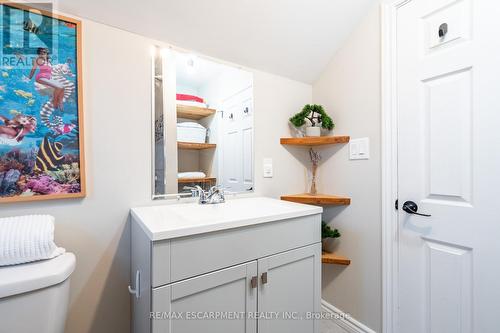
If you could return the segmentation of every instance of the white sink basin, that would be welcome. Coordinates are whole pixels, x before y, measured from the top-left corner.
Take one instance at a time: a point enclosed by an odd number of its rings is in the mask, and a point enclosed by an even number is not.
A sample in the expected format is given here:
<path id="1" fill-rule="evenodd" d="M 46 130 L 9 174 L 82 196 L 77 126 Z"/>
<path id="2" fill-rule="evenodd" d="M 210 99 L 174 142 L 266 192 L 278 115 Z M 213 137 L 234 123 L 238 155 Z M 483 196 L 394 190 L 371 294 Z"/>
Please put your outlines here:
<path id="1" fill-rule="evenodd" d="M 160 240 L 187 236 L 202 233 L 216 231 L 274 221 L 301 216 L 313 215 L 323 212 L 321 207 L 300 204 L 262 197 L 227 200 L 224 204 L 209 205 L 200 205 L 196 203 L 192 203 L 156 206 L 134 208 L 130 211 L 151 240 Z"/>

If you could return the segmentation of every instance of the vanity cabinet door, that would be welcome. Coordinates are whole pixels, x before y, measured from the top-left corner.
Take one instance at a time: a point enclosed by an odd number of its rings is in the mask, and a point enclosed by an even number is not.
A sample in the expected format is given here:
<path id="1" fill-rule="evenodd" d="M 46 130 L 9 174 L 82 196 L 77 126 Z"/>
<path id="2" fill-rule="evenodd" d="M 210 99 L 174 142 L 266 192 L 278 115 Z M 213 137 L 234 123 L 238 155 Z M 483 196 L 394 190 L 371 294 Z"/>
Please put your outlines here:
<path id="1" fill-rule="evenodd" d="M 256 333 L 256 321 L 255 316 L 248 316 L 247 313 L 255 313 L 257 309 L 257 261 L 232 267 L 185 280 L 162 287 L 153 289 L 152 306 L 153 310 L 152 333 L 192 333 L 196 332 L 211 333 L 229 332 L 234 333 Z"/>
<path id="2" fill-rule="evenodd" d="M 307 314 L 320 313 L 321 301 L 321 243 L 309 246 L 258 260 L 259 282 L 258 311 L 262 314 L 258 322 L 258 333 L 319 333 L 319 321 L 307 318 Z"/>

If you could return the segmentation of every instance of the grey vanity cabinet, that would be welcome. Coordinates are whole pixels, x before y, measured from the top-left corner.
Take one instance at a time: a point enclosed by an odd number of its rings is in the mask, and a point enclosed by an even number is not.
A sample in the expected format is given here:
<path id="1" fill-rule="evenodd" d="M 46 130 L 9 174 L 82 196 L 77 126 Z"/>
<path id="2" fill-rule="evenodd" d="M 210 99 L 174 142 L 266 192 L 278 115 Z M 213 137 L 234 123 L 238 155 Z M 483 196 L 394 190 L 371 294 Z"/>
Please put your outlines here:
<path id="1" fill-rule="evenodd" d="M 320 263 L 321 247 L 319 243 L 257 260 L 249 263 L 228 268 L 154 289 L 152 295 L 152 308 L 158 317 L 152 323 L 152 333 L 186 333 L 193 332 L 216 333 L 226 332 L 231 333 L 256 333 L 258 328 L 258 333 L 293 333 L 318 332 L 317 322 L 307 315 L 319 311 L 320 279 Z M 171 318 L 161 316 L 168 313 Z M 209 315 L 213 318 L 206 320 Z"/>
<path id="2" fill-rule="evenodd" d="M 153 333 L 172 333 L 193 332 L 216 333 L 226 332 L 237 333 L 256 333 L 256 319 L 246 315 L 246 312 L 257 312 L 257 288 L 252 286 L 252 278 L 257 277 L 257 262 L 255 261 L 203 275 L 154 289 L 152 293 L 152 308 L 160 317 L 152 321 L 152 329 Z M 172 318 L 161 318 L 161 313 L 169 313 Z"/>
<path id="3" fill-rule="evenodd" d="M 311 315 L 320 311 L 321 250 L 320 243 L 310 246 L 286 252 L 258 260 L 259 277 L 266 276 L 265 281 L 259 288 L 258 303 L 258 311 L 264 313 L 278 313 L 281 318 L 277 320 L 259 319 L 258 324 L 258 333 L 292 333 L 319 332 L 319 321 L 315 321 Z"/>
<path id="4" fill-rule="evenodd" d="M 259 224 L 168 239 L 150 240 L 137 223 L 132 223 L 132 277 L 131 290 L 140 290 L 133 297 L 133 332 L 138 333 L 191 333 L 195 332 L 216 333 L 319 333 L 318 322 L 306 316 L 320 312 L 321 296 L 320 286 L 321 280 L 321 214 L 296 217 Z"/>

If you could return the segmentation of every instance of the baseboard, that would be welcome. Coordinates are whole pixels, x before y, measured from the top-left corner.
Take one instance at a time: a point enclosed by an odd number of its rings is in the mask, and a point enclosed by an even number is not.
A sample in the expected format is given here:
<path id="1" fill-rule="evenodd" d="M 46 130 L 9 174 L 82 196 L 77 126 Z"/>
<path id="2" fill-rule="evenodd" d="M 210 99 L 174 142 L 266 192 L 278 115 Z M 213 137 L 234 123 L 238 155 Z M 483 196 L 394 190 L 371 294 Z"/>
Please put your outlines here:
<path id="1" fill-rule="evenodd" d="M 375 331 L 369 328 L 350 316 L 346 315 L 345 313 L 326 301 L 322 299 L 322 310 L 331 314 L 331 320 L 339 326 L 344 329 L 349 333 L 376 333 Z"/>

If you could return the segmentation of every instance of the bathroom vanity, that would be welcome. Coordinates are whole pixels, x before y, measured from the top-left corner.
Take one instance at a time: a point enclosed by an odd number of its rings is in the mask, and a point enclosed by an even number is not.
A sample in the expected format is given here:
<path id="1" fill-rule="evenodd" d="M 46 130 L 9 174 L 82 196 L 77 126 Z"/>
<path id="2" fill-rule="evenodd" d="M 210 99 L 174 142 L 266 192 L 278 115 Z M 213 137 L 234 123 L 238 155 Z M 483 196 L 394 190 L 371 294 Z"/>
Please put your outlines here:
<path id="1" fill-rule="evenodd" d="M 229 200 L 221 205 L 202 205 L 191 203 L 135 208 L 131 210 L 132 220 L 131 292 L 133 296 L 133 332 L 138 333 L 191 333 L 195 332 L 216 333 L 294 333 L 317 333 L 319 322 L 313 319 L 313 313 L 320 313 L 321 291 L 321 207 L 298 204 L 267 198 L 258 197 Z"/>

